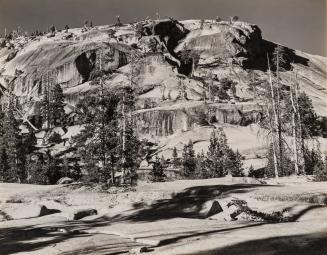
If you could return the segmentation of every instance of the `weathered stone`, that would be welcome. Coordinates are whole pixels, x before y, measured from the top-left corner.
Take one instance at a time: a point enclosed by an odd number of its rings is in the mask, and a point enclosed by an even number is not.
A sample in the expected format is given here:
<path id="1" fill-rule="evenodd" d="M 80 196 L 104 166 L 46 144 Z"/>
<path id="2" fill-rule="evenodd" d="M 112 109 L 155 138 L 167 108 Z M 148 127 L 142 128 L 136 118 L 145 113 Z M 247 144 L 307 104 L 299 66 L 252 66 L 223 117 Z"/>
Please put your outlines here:
<path id="1" fill-rule="evenodd" d="M 129 254 L 138 254 L 147 252 L 152 251 L 147 247 L 144 246 L 140 247 L 134 248 L 129 251 Z"/>
<path id="2" fill-rule="evenodd" d="M 69 184 L 73 182 L 74 180 L 68 177 L 64 177 L 60 178 L 57 182 L 57 184 Z"/>
<path id="3" fill-rule="evenodd" d="M 223 210 L 221 206 L 217 200 L 212 200 L 214 201 L 208 201 L 203 204 L 202 207 L 201 211 L 199 213 L 201 217 L 206 218 L 210 217 L 211 216 L 219 213 L 223 211 Z"/>
<path id="4" fill-rule="evenodd" d="M 68 217 L 69 220 L 78 220 L 84 218 L 88 216 L 97 215 L 97 210 L 95 209 L 79 209 L 77 210 L 72 212 Z"/>

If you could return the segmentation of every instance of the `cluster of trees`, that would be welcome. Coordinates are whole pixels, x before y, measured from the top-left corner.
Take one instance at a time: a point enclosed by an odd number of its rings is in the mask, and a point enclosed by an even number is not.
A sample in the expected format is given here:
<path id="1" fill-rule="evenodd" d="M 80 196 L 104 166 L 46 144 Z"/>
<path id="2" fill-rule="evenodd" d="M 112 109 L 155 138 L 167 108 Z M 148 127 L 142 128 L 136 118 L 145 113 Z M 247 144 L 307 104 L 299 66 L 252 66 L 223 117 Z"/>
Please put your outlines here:
<path id="1" fill-rule="evenodd" d="M 29 149 L 25 146 L 29 145 L 24 143 L 23 138 L 20 134 L 19 129 L 18 130 L 19 124 L 14 115 L 13 106 L 13 102 L 11 101 L 5 111 L 0 110 L 0 176 L 1 180 L 9 182 L 19 182 L 26 179 L 25 164 L 25 150 Z"/>
<path id="2" fill-rule="evenodd" d="M 196 155 L 193 147 L 193 143 L 190 139 L 189 143 L 184 146 L 181 159 L 178 157 L 177 148 L 173 149 L 172 159 L 171 163 L 176 168 L 181 168 L 181 177 L 188 179 L 194 179 L 199 178 L 203 179 L 223 177 L 229 174 L 235 177 L 239 177 L 244 176 L 243 170 L 242 157 L 238 151 L 233 151 L 228 145 L 226 136 L 222 128 L 217 129 L 219 130 L 214 130 L 211 135 L 210 142 L 207 153 L 201 152 Z M 165 177 L 164 171 L 167 166 L 164 159 L 160 159 L 156 157 L 151 174 L 153 181 L 162 181 Z"/>
<path id="3" fill-rule="evenodd" d="M 71 162 L 64 158 L 57 156 L 51 154 L 49 146 L 42 148 L 36 147 L 37 141 L 35 134 L 42 127 L 44 123 L 47 123 L 45 131 L 51 133 L 51 128 L 64 125 L 66 116 L 64 109 L 64 97 L 60 85 L 55 85 L 52 91 L 51 99 L 49 99 L 49 94 L 46 89 L 45 94 L 40 106 L 40 115 L 37 120 L 33 119 L 34 124 L 27 120 L 28 124 L 26 126 L 28 132 L 21 132 L 20 127 L 23 123 L 21 119 L 20 107 L 14 97 L 10 93 L 7 95 L 9 103 L 0 112 L 0 180 L 10 182 L 48 184 L 52 184 L 62 177 L 66 176 L 78 179 L 81 175 L 81 170 L 77 161 Z M 53 131 L 52 134 L 48 139 L 47 144 L 56 144 L 62 142 L 61 136 Z"/>
<path id="4" fill-rule="evenodd" d="M 120 181 L 124 183 L 128 182 L 132 184 L 136 181 L 136 170 L 139 166 L 141 159 L 141 143 L 134 132 L 134 124 L 131 117 L 131 113 L 135 105 L 134 91 L 131 86 L 127 86 L 122 89 L 109 92 L 104 90 L 102 85 L 97 94 L 88 96 L 81 100 L 77 107 L 81 117 L 81 121 L 84 125 L 83 130 L 75 138 L 75 143 L 90 181 L 117 183 L 116 174 L 120 176 Z"/>
<path id="5" fill-rule="evenodd" d="M 212 132 L 208 149 L 208 151 L 206 154 L 203 152 L 196 155 L 193 148 L 193 142 L 191 141 L 186 145 L 184 147 L 182 155 L 182 175 L 186 178 L 213 178 L 227 176 L 225 175 L 230 174 L 235 177 L 239 176 L 243 176 L 242 158 L 241 154 L 237 151 L 233 151 L 228 145 L 226 136 L 222 128 L 220 128 Z"/>
<path id="6" fill-rule="evenodd" d="M 266 101 L 266 118 L 261 124 L 264 128 L 269 130 L 268 136 L 270 143 L 268 154 L 268 164 L 266 168 L 266 175 L 273 177 L 286 176 L 292 174 L 308 174 L 312 173 L 316 167 L 312 160 L 310 160 L 310 155 L 320 155 L 319 150 L 313 149 L 309 150 L 306 144 L 306 139 L 313 140 L 315 136 L 321 135 L 321 124 L 318 117 L 315 113 L 311 100 L 304 92 L 300 93 L 298 84 L 295 76 L 289 90 L 282 89 L 280 78 L 280 71 L 282 71 L 286 61 L 285 51 L 282 46 L 277 46 L 272 55 L 272 66 L 270 63 L 270 58 L 267 54 L 268 68 L 268 73 L 269 81 L 265 97 Z M 288 145 L 285 134 L 292 135 L 292 144 Z M 323 159 L 319 156 L 320 159 L 317 164 Z M 275 72 L 271 71 L 274 68 Z"/>
<path id="7" fill-rule="evenodd" d="M 134 132 L 134 125 L 131 116 L 135 101 L 133 89 L 129 86 L 113 92 L 106 92 L 102 85 L 96 94 L 85 96 L 77 106 L 76 111 L 83 129 L 74 139 L 75 144 L 73 147 L 77 149 L 76 158 L 66 158 L 64 153 L 60 156 L 56 156 L 51 153 L 51 146 L 62 142 L 61 136 L 53 131 L 53 127 L 64 127 L 66 120 L 64 108 L 64 97 L 60 85 L 55 85 L 50 94 L 46 89 L 40 107 L 40 118 L 36 123 L 39 128 L 43 128 L 50 135 L 42 148 L 36 146 L 35 132 L 31 127 L 27 134 L 22 134 L 19 129 L 22 122 L 18 121 L 12 102 L 0 115 L 0 180 L 8 182 L 20 182 L 44 184 L 55 184 L 62 176 L 67 176 L 77 180 L 82 176 L 81 171 L 85 171 L 88 181 L 117 183 L 116 172 L 122 183 L 135 183 L 136 177 L 136 170 L 140 164 L 143 146 Z"/>
<path id="8" fill-rule="evenodd" d="M 60 127 L 66 126 L 66 121 L 67 115 L 66 117 L 64 106 L 65 108 L 65 99 L 62 88 L 59 84 L 55 84 L 51 90 L 49 84 L 48 86 L 44 86 L 43 91 L 43 96 L 39 106 L 40 108 L 40 113 L 37 118 L 33 120 L 33 124 L 38 128 L 42 128 L 45 124 L 45 129 L 48 130 L 54 127 L 62 126 Z"/>

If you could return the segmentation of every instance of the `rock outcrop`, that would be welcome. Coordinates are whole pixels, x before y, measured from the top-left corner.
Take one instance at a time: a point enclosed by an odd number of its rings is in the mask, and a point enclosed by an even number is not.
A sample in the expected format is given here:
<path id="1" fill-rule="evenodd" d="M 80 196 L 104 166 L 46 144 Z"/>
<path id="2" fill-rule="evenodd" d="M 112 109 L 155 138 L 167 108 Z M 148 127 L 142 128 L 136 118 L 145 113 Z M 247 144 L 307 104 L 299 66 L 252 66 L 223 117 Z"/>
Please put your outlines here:
<path id="1" fill-rule="evenodd" d="M 51 90 L 53 85 L 60 84 L 63 88 L 67 103 L 67 108 L 72 109 L 81 97 L 91 93 L 100 86 L 92 80 L 100 68 L 110 74 L 104 82 L 105 89 L 109 90 L 131 84 L 131 79 L 137 94 L 136 110 L 133 114 L 139 134 L 151 137 L 165 137 L 191 130 L 200 126 L 209 126 L 213 124 L 230 124 L 244 126 L 259 122 L 263 116 L 262 105 L 266 103 L 260 98 L 267 83 L 267 53 L 270 58 L 277 44 L 264 40 L 258 26 L 240 21 L 232 22 L 220 22 L 192 20 L 180 21 L 169 19 L 153 21 L 149 20 L 121 26 L 101 26 L 88 29 L 70 29 L 68 33 L 58 32 L 53 36 L 22 37 L 1 43 L 0 54 L 0 88 L 12 91 L 21 103 L 26 117 L 38 114 L 38 104 L 45 92 Z M 322 116 L 327 116 L 326 88 L 327 70 L 327 59 L 293 50 L 283 46 L 285 57 L 284 69 L 281 73 L 281 85 L 287 90 L 291 86 L 296 72 L 300 89 L 306 92 L 312 99 L 317 113 Z M 226 98 L 209 98 L 209 86 L 222 87 L 222 83 L 227 78 L 234 86 L 226 89 Z M 0 91 L 1 104 L 5 100 Z"/>

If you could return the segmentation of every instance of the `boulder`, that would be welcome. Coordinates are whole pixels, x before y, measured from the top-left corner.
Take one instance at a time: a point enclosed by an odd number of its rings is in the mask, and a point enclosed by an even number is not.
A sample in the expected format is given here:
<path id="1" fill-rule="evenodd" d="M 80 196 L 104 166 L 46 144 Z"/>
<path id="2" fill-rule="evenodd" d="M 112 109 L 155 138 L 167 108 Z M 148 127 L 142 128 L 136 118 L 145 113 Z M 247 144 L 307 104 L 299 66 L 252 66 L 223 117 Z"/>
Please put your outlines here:
<path id="1" fill-rule="evenodd" d="M 212 200 L 214 201 L 209 201 L 205 202 L 202 206 L 202 208 L 199 213 L 200 217 L 203 218 L 207 218 L 211 216 L 219 213 L 223 211 L 223 210 L 221 206 L 217 200 Z"/>
<path id="2" fill-rule="evenodd" d="M 73 182 L 74 182 L 74 180 L 68 177 L 64 177 L 60 178 L 57 182 L 57 184 L 69 184 Z"/>
<path id="3" fill-rule="evenodd" d="M 60 210 L 56 209 L 50 209 L 43 205 L 40 205 L 40 211 L 38 217 L 39 217 L 52 214 L 61 212 Z"/>
<path id="4" fill-rule="evenodd" d="M 96 209 L 80 209 L 76 210 L 70 213 L 70 215 L 68 217 L 69 220 L 78 220 L 84 218 L 88 216 L 97 215 L 98 213 Z"/>
<path id="5" fill-rule="evenodd" d="M 145 246 L 141 246 L 141 247 L 134 248 L 130 250 L 129 249 L 129 254 L 139 254 L 148 252 L 152 251 L 152 250 Z"/>

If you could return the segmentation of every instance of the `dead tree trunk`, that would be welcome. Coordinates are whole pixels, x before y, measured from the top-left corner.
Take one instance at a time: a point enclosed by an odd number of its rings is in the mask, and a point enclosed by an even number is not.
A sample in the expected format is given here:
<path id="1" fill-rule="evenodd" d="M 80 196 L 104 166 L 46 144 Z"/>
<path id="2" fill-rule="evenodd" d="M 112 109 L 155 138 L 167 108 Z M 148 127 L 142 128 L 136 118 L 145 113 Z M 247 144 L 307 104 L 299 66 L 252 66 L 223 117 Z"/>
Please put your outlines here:
<path id="1" fill-rule="evenodd" d="M 273 143 L 274 157 L 275 173 L 275 177 L 278 178 L 278 166 L 276 148 L 275 144 L 275 140 L 276 134 L 275 136 L 276 131 L 278 128 L 278 116 L 276 106 L 275 96 L 272 79 L 270 64 L 269 59 L 268 53 L 267 55 L 268 66 L 269 72 L 269 81 L 271 92 L 272 108 L 274 116 L 274 121 L 275 125 L 274 126 L 272 136 L 273 134 Z"/>
<path id="2" fill-rule="evenodd" d="M 274 129 L 273 125 L 274 126 L 271 120 L 271 118 L 269 110 L 269 105 L 267 102 L 267 114 L 269 121 L 269 123 L 270 131 L 272 135 L 272 139 L 273 155 L 274 167 L 275 177 L 278 178 L 278 165 L 276 151 L 275 137 L 274 133 L 275 133 Z"/>
<path id="3" fill-rule="evenodd" d="M 299 167 L 298 156 L 297 139 L 297 134 L 296 119 L 296 115 L 297 111 L 296 106 L 294 101 L 292 88 L 291 87 L 290 94 L 291 102 L 293 111 L 292 112 L 292 127 L 293 145 L 294 160 L 295 174 L 298 175 L 299 175 Z"/>
<path id="4" fill-rule="evenodd" d="M 279 75 L 279 52 L 277 51 L 276 61 L 276 65 L 277 71 L 276 69 L 277 77 L 277 83 L 276 81 L 277 87 L 277 104 L 276 109 L 278 125 L 277 126 L 278 137 L 279 155 L 280 165 L 279 169 L 282 174 L 283 170 L 283 149 L 282 130 L 280 116 L 280 106 L 281 108 L 280 99 L 280 94 Z"/>

